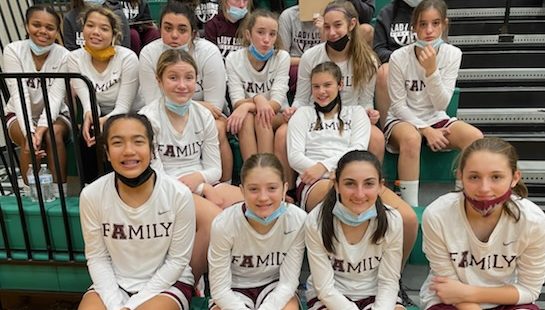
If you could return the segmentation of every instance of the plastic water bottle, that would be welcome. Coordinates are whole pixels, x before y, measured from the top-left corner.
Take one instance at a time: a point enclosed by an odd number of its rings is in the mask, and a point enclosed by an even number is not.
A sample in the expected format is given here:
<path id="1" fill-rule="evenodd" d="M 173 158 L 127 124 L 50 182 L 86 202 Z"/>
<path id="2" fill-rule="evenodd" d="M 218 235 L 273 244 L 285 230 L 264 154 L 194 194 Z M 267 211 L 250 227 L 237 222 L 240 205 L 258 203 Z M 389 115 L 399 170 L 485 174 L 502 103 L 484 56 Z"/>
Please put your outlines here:
<path id="1" fill-rule="evenodd" d="M 33 201 L 38 201 L 37 187 L 35 181 L 34 175 L 33 172 L 33 168 L 32 164 L 29 164 L 27 173 L 28 187 L 29 185 L 27 196 Z"/>
<path id="2" fill-rule="evenodd" d="M 47 169 L 47 164 L 41 164 L 41 168 L 39 172 L 39 178 L 42 191 L 42 195 L 45 202 L 50 202 L 54 200 L 55 200 L 55 198 L 53 190 L 53 180 L 52 175 L 48 168 Z"/>

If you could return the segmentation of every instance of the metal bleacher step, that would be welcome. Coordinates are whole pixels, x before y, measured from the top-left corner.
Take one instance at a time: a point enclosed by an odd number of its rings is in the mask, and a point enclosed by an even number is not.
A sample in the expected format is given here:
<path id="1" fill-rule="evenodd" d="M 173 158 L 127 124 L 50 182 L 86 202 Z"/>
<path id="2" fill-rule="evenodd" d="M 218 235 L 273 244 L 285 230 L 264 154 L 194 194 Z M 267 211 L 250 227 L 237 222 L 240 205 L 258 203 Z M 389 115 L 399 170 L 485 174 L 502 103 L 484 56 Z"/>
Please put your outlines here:
<path id="1" fill-rule="evenodd" d="M 450 34 L 448 39 L 450 43 L 459 47 L 464 51 L 473 47 L 480 49 L 486 48 L 501 49 L 503 50 L 508 49 L 516 49 L 527 46 L 540 48 L 542 49 L 545 43 L 545 35 L 540 33 L 532 34 L 513 34 L 513 42 L 505 43 L 500 41 L 500 36 L 497 34 L 484 35 L 468 34 L 458 35 Z"/>
<path id="2" fill-rule="evenodd" d="M 543 67 L 535 68 L 485 68 L 475 69 L 471 68 L 465 69 L 460 69 L 457 82 L 457 87 L 463 88 L 466 87 L 481 87 L 504 86 L 522 86 L 526 87 L 539 86 L 543 86 L 545 82 L 545 63 Z"/>
<path id="3" fill-rule="evenodd" d="M 501 124 L 526 126 L 536 124 L 538 125 L 545 124 L 545 109 L 525 108 L 502 108 L 498 109 L 482 108 L 476 109 L 458 109 L 458 118 L 474 125 Z"/>
<path id="4" fill-rule="evenodd" d="M 449 9 L 447 14 L 450 21 L 454 21 L 460 19 L 478 19 L 482 20 L 499 19 L 503 20 L 505 13 L 505 7 L 497 7 L 495 8 L 469 8 Z M 545 17 L 545 7 L 511 7 L 509 13 L 510 19 L 523 18 L 536 18 Z"/>
<path id="5" fill-rule="evenodd" d="M 545 108 L 545 85 L 541 86 L 533 87 L 478 87 L 462 88 L 460 92 L 459 109 L 472 108 L 518 108 L 522 106 L 529 108 Z"/>
<path id="6" fill-rule="evenodd" d="M 477 8 L 500 8 L 505 7 L 505 0 L 474 0 L 470 1 L 464 0 L 447 0 L 445 1 L 450 9 Z M 543 5 L 542 0 L 511 0 L 511 7 L 542 7 Z"/>
<path id="7" fill-rule="evenodd" d="M 464 69 L 505 68 L 531 68 L 545 66 L 545 48 L 542 50 L 502 50 L 468 51 L 464 51 L 462 59 L 461 68 Z"/>
<path id="8" fill-rule="evenodd" d="M 486 22 L 486 23 L 481 20 L 460 20 L 449 23 L 449 34 L 454 36 L 459 35 L 494 35 L 500 33 L 500 29 L 503 25 L 503 20 L 491 20 Z M 526 19 L 522 20 L 509 20 L 509 33 L 514 34 L 541 33 L 545 32 L 545 20 L 541 19 Z"/>
<path id="9" fill-rule="evenodd" d="M 502 132 L 498 132 L 484 131 L 486 136 L 490 136 L 499 137 L 503 139 L 513 145 L 517 150 L 518 155 L 520 160 L 531 161 L 541 161 L 545 160 L 543 153 L 538 150 L 545 150 L 545 131 L 537 132 L 538 131 L 526 132 L 508 132 L 504 131 Z M 541 168 L 545 171 L 545 164 Z"/>

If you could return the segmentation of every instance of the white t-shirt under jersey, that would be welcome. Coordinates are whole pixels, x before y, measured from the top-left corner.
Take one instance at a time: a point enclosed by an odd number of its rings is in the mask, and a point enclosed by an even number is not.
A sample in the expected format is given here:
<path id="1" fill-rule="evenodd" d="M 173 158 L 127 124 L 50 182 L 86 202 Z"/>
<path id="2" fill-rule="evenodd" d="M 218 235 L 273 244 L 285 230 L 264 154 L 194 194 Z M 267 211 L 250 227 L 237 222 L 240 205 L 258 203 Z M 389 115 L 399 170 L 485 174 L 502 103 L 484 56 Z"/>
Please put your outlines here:
<path id="1" fill-rule="evenodd" d="M 221 161 L 219 149 L 218 135 L 213 116 L 209 110 L 197 103 L 191 103 L 189 109 L 189 118 L 182 133 L 176 131 L 168 118 L 163 98 L 143 107 L 140 113 L 147 116 L 151 123 L 154 131 L 154 139 L 156 160 L 162 165 L 164 170 L 167 174 L 177 178 L 183 175 L 198 171 L 201 173 L 206 183 L 214 184 L 219 181 L 221 174 Z"/>
<path id="2" fill-rule="evenodd" d="M 107 309 L 120 309 L 124 307 L 135 309 L 141 304 L 170 287 L 177 281 L 192 285 L 194 281 L 189 264 L 191 257 L 195 231 L 195 212 L 192 196 L 187 187 L 175 180 L 161 173 L 157 173 L 153 191 L 148 200 L 139 207 L 133 208 L 123 202 L 116 190 L 114 172 L 100 178 L 83 189 L 80 198 L 80 216 L 85 244 L 85 253 L 88 267 L 95 291 L 99 294 Z M 123 290 L 134 293 L 130 298 Z"/>
<path id="3" fill-rule="evenodd" d="M 323 113 L 319 112 L 320 118 L 322 121 L 322 130 L 314 130 L 316 119 L 316 112 L 313 106 L 305 106 L 298 109 L 291 118 L 288 124 L 287 149 L 288 159 L 290 166 L 301 175 L 308 168 L 318 163 L 322 163 L 330 172 L 336 169 L 338 160 L 348 151 L 357 149 L 366 150 L 368 146 L 370 137 L 371 125 L 366 112 L 362 106 L 343 106 L 341 110 L 341 118 L 344 123 L 344 130 L 341 136 L 339 129 L 339 122 L 336 115 L 331 119 L 323 119 Z"/>
<path id="4" fill-rule="evenodd" d="M 332 61 L 327 54 L 326 47 L 326 42 L 317 45 L 306 51 L 301 57 L 298 69 L 298 79 L 296 91 L 296 95 L 294 99 L 293 106 L 297 108 L 303 106 L 311 105 L 313 101 L 311 94 L 311 71 L 317 65 L 328 61 Z M 343 105 L 359 105 L 367 109 L 373 109 L 373 103 L 376 79 L 376 75 L 360 89 L 353 88 L 353 65 L 351 60 L 344 61 L 336 63 L 341 70 L 343 81 L 343 88 L 341 94 Z"/>
<path id="5" fill-rule="evenodd" d="M 450 102 L 454 90 L 462 55 L 461 49 L 449 44 L 442 44 L 437 54 L 437 69 L 430 77 L 425 77 L 425 70 L 420 64 L 415 53 L 415 44 L 411 44 L 398 49 L 391 54 L 389 64 L 388 91 L 391 103 L 386 122 L 397 119 L 413 124 L 416 128 L 422 128 L 430 126 L 444 119 L 450 118 L 445 111 Z"/>
<path id="6" fill-rule="evenodd" d="M 66 59 L 69 53 L 63 46 L 54 43 L 40 71 L 36 70 L 36 66 L 33 59 L 30 47 L 30 39 L 10 43 L 5 47 L 2 67 L 5 73 L 54 73 L 66 71 Z M 39 78 L 23 79 L 24 100 L 26 104 L 28 116 L 34 121 L 30 121 L 31 132 L 34 132 L 34 125 L 48 127 L 41 84 Z M 67 109 L 64 104 L 65 92 L 66 94 L 65 84 L 63 79 L 47 79 L 47 87 L 52 120 L 55 121 L 59 113 Z M 14 113 L 17 117 L 18 123 L 24 135 L 26 135 L 26 131 L 24 123 L 23 112 L 16 79 L 6 79 L 6 83 L 9 89 L 10 97 L 5 110 L 6 113 Z"/>
<path id="7" fill-rule="evenodd" d="M 211 103 L 223 111 L 225 103 L 226 83 L 226 74 L 222 56 L 217 46 L 205 39 L 198 38 L 194 40 L 194 48 L 189 51 L 196 63 L 198 69 L 197 76 L 197 86 L 192 99 L 198 101 L 206 101 Z M 160 98 L 162 94 L 157 81 L 156 74 L 157 63 L 162 53 L 169 48 L 163 42 L 161 37 L 145 46 L 140 53 L 140 60 L 139 77 L 141 84 L 141 89 L 146 105 Z"/>
<path id="8" fill-rule="evenodd" d="M 68 58 L 68 72 L 79 73 L 87 77 L 92 83 L 96 92 L 96 97 L 99 108 L 99 115 L 105 115 L 109 116 L 126 113 L 130 111 L 137 111 L 144 105 L 138 93 L 139 84 L 138 77 L 138 59 L 133 50 L 117 45 L 115 47 L 116 53 L 110 60 L 106 69 L 102 72 L 98 72 L 92 64 L 92 58 L 90 54 L 83 49 L 78 49 L 71 52 Z M 84 112 L 91 111 L 91 104 L 87 85 L 81 79 L 73 79 L 71 83 L 81 101 Z"/>
<path id="9" fill-rule="evenodd" d="M 422 309 L 426 309 L 441 302 L 435 293 L 428 288 L 433 276 L 444 276 L 473 286 L 488 287 L 496 287 L 506 285 L 512 285 L 518 290 L 519 296 L 518 304 L 532 303 L 539 297 L 545 278 L 545 214 L 538 206 L 526 199 L 522 199 L 512 195 L 511 199 L 520 207 L 520 219 L 517 223 L 513 218 L 504 212 L 501 216 L 487 242 L 480 241 L 474 233 L 467 219 L 464 207 L 464 193 L 449 193 L 438 198 L 427 207 L 423 215 L 423 250 L 430 263 L 430 272 L 420 291 Z M 498 306 L 493 304 L 480 304 L 481 308 L 490 308 Z"/>
<path id="10" fill-rule="evenodd" d="M 287 302 L 294 296 L 297 289 L 305 247 L 304 242 L 304 225 L 306 214 L 303 210 L 294 205 L 288 204 L 287 211 L 277 219 L 270 231 L 265 234 L 258 233 L 249 223 L 243 212 L 243 202 L 226 209 L 215 218 L 212 225 L 209 252 L 209 273 L 212 299 L 223 310 L 247 309 L 243 301 L 233 292 L 231 288 L 256 288 L 278 280 L 278 285 L 265 299 L 259 309 L 266 310 L 276 310 L 284 308 Z"/>
<path id="11" fill-rule="evenodd" d="M 247 98 L 251 98 L 257 95 L 263 95 L 269 100 L 273 100 L 280 104 L 282 109 L 288 106 L 287 97 L 290 62 L 290 57 L 287 51 L 281 50 L 277 51 L 266 63 L 264 67 L 259 72 L 250 64 L 248 48 L 245 48 L 229 53 L 226 59 L 226 69 L 228 78 L 229 94 L 231 101 L 233 105 L 240 100 Z"/>
<path id="12" fill-rule="evenodd" d="M 361 240 L 356 244 L 351 244 L 346 240 L 340 221 L 334 216 L 334 229 L 337 240 L 333 241 L 336 253 L 328 253 L 323 244 L 320 219 L 321 205 L 310 211 L 305 224 L 305 241 L 311 274 L 308 280 L 307 289 L 307 300 L 318 298 L 329 309 L 357 310 L 358 308 L 351 300 L 356 301 L 369 297 L 376 296 L 373 309 L 390 310 L 395 308 L 399 286 L 400 270 L 402 262 L 403 224 L 401 216 L 397 210 L 387 207 L 388 228 L 384 237 L 378 244 L 372 243 L 372 237 L 377 226 L 377 218 L 371 219 L 367 229 Z"/>

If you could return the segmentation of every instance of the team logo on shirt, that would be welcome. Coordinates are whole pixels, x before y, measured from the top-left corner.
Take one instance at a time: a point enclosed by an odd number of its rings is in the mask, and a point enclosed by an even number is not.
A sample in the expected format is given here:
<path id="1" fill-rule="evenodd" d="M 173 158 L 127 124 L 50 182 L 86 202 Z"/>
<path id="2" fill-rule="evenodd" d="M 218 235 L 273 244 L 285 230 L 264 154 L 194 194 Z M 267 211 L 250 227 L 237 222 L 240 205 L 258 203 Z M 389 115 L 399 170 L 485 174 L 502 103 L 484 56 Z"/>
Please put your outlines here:
<path id="1" fill-rule="evenodd" d="M 138 16 L 139 12 L 139 6 L 137 3 L 134 7 L 131 2 L 125 1 L 121 3 L 123 4 L 123 10 L 124 14 L 128 20 L 132 20 L 136 18 Z"/>
<path id="2" fill-rule="evenodd" d="M 76 32 L 76 37 L 75 44 L 80 47 L 83 47 L 85 43 L 85 41 L 83 37 L 83 32 Z"/>
<path id="3" fill-rule="evenodd" d="M 260 82 L 246 81 L 242 81 L 244 89 L 246 93 L 254 94 L 258 94 L 263 93 L 270 91 L 274 82 L 274 78 L 270 79 L 266 82 Z"/>
<path id="4" fill-rule="evenodd" d="M 195 9 L 195 14 L 199 21 L 203 23 L 205 23 L 208 21 L 218 13 L 218 8 L 219 6 L 216 0 L 215 2 L 210 2 L 202 3 L 198 4 L 196 8 Z"/>
<path id="5" fill-rule="evenodd" d="M 148 239 L 153 239 L 166 237 L 170 237 L 172 232 L 173 222 L 162 222 L 160 223 L 146 224 L 138 225 L 124 224 L 106 223 L 102 223 L 102 227 L 103 237 L 121 240 Z"/>
<path id="6" fill-rule="evenodd" d="M 422 91 L 426 86 L 423 80 L 405 80 L 405 86 L 406 90 L 415 92 L 420 91 Z"/>
<path id="7" fill-rule="evenodd" d="M 330 122 L 322 122 L 322 128 L 315 129 L 316 123 L 317 122 L 311 122 L 309 126 L 309 132 L 327 130 L 339 131 L 340 126 L 339 122 L 336 118 L 334 121 Z M 344 131 L 351 130 L 351 120 L 347 121 L 343 120 L 344 124 Z"/>
<path id="8" fill-rule="evenodd" d="M 39 78 L 30 78 L 26 80 L 26 86 L 33 89 L 37 89 L 41 88 L 41 79 Z M 46 80 L 46 86 L 50 87 L 51 85 L 52 87 L 53 81 L 55 79 L 49 78 L 47 79 Z"/>
<path id="9" fill-rule="evenodd" d="M 229 53 L 229 52 L 239 50 L 242 46 L 242 38 L 238 38 L 227 36 L 219 36 L 217 39 L 217 45 L 221 52 L 223 57 L 225 58 Z"/>
<path id="10" fill-rule="evenodd" d="M 312 47 L 320 43 L 321 41 L 319 32 L 313 32 L 299 31 L 295 37 L 293 38 L 293 42 L 299 49 L 299 50 L 303 52 Z"/>
<path id="11" fill-rule="evenodd" d="M 115 78 L 105 83 L 95 83 L 94 87 L 96 92 L 104 92 L 108 90 L 113 86 L 117 84 L 120 80 L 119 78 Z"/>
<path id="12" fill-rule="evenodd" d="M 463 268 L 472 267 L 476 267 L 482 270 L 497 269 L 502 269 L 513 268 L 515 267 L 513 263 L 517 260 L 517 255 L 490 254 L 482 257 L 476 257 L 468 251 L 463 251 L 461 252 L 451 252 L 449 253 L 451 261 L 453 261 L 458 267 Z"/>
<path id="13" fill-rule="evenodd" d="M 203 144 L 203 140 L 199 141 L 196 141 L 192 143 L 187 144 L 183 146 L 168 144 L 157 144 L 157 151 L 161 156 L 168 157 L 176 157 L 174 158 L 187 157 L 192 156 L 201 152 L 202 146 Z"/>
<path id="14" fill-rule="evenodd" d="M 349 273 L 356 273 L 358 274 L 363 272 L 370 271 L 376 269 L 379 265 L 383 257 L 374 256 L 368 257 L 361 260 L 353 263 L 343 259 L 339 259 L 330 256 L 329 258 L 331 261 L 333 270 L 336 272 Z"/>
<path id="15" fill-rule="evenodd" d="M 282 263 L 287 253 L 281 252 L 271 252 L 265 256 L 259 255 L 233 255 L 232 258 L 231 263 L 245 268 L 257 268 L 265 266 L 280 266 Z"/>
<path id="16" fill-rule="evenodd" d="M 390 26 L 390 37 L 400 46 L 404 46 L 413 43 L 416 39 L 416 33 L 413 32 L 410 27 L 409 23 L 395 23 Z"/>

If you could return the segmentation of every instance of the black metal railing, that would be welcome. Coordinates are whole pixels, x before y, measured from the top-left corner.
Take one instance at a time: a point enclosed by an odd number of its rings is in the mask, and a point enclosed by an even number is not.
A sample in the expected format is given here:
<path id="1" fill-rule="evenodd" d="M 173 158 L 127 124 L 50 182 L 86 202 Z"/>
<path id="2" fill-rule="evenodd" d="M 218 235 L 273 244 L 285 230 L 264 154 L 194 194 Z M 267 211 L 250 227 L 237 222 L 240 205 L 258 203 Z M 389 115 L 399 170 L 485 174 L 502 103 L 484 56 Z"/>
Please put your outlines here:
<path id="1" fill-rule="evenodd" d="M 46 114 L 51 145 L 56 146 L 56 138 L 54 132 L 47 86 L 47 79 L 63 79 L 66 90 L 66 100 L 70 118 L 70 132 L 73 143 L 75 158 L 70 159 L 76 161 L 76 167 L 79 178 L 80 191 L 84 186 L 82 177 L 83 171 L 83 165 L 81 153 L 77 142 L 81 140 L 81 133 L 78 122 L 77 102 L 70 86 L 70 79 L 83 79 L 89 90 L 93 123 L 97 139 L 97 165 L 100 175 L 103 174 L 103 158 L 100 134 L 100 129 L 96 96 L 92 83 L 83 75 L 72 73 L 0 73 L 0 86 L 1 90 L 0 97 L 10 93 L 6 88 L 6 80 L 15 79 L 17 84 L 23 114 L 24 124 L 27 133 L 31 132 L 30 128 L 29 117 L 26 106 L 24 91 L 25 80 L 32 78 L 36 78 L 40 80 Z M 0 116 L 6 143 L 6 147 L 9 159 L 9 167 L 5 167 L 11 184 L 12 192 L 17 204 L 19 220 L 21 224 L 25 250 L 28 261 L 32 261 L 34 256 L 29 234 L 29 228 L 25 214 L 22 195 L 19 186 L 15 166 L 17 155 L 14 145 L 9 137 L 4 107 L 0 104 Z M 37 185 L 38 205 L 48 261 L 53 261 L 55 250 L 52 246 L 51 235 L 43 192 L 39 182 L 38 169 L 40 160 L 35 155 L 32 136 L 27 134 L 27 141 L 33 167 L 33 176 Z M 73 237 L 71 233 L 65 193 L 61 182 L 62 178 L 58 150 L 52 146 L 52 153 L 46 156 L 53 156 L 55 171 L 51 171 L 56 175 L 65 237 L 69 262 L 74 262 Z M 9 231 L 6 224 L 4 211 L 0 203 L 0 227 L 3 237 L 4 246 L 3 250 L 8 261 L 13 258 L 13 252 L 10 246 Z M 2 98 L 7 102 L 9 98 Z"/>

